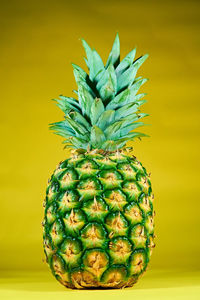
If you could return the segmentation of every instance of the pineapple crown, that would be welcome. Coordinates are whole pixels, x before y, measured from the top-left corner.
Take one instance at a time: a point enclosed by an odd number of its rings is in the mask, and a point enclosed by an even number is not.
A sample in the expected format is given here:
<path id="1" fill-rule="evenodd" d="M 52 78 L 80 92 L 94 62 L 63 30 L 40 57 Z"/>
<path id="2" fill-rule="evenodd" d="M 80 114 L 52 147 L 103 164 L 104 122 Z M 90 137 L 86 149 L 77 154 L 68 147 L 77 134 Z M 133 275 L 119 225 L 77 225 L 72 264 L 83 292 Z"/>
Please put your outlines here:
<path id="1" fill-rule="evenodd" d="M 139 109 L 147 100 L 141 100 L 145 94 L 137 94 L 138 90 L 147 80 L 141 77 L 136 77 L 137 71 L 149 55 L 146 54 L 135 59 L 136 49 L 133 49 L 120 63 L 120 43 L 118 34 L 117 34 L 105 66 L 101 58 L 95 49 L 91 49 L 84 39 L 82 41 L 86 54 L 85 62 L 89 70 L 89 75 L 78 65 L 72 64 L 74 74 L 78 89 L 74 91 L 78 98 L 66 97 L 61 95 L 58 99 L 54 99 L 57 105 L 65 114 L 63 121 L 50 124 L 50 128 L 56 134 L 65 138 L 64 142 L 67 147 L 91 150 L 94 149 L 102 149 L 108 151 L 114 151 L 125 146 L 128 141 L 143 137 L 148 135 L 133 130 L 145 124 L 137 120 L 149 115 L 141 112 Z"/>

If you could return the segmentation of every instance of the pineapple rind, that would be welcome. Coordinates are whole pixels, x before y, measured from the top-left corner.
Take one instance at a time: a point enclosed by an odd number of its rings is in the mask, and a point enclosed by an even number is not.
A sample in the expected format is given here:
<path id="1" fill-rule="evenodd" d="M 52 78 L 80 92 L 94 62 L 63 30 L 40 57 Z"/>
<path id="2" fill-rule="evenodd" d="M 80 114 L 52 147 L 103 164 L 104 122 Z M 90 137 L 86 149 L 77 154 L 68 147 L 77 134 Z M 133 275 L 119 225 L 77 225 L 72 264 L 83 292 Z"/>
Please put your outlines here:
<path id="1" fill-rule="evenodd" d="M 44 241 L 44 249 L 46 256 L 46 260 L 57 280 L 68 288 L 119 288 L 132 286 L 147 267 L 154 245 L 154 227 L 153 196 L 149 177 L 145 169 L 137 159 L 118 152 L 102 154 L 98 153 L 86 152 L 81 154 L 77 153 L 60 164 L 51 177 L 47 189 L 45 204 L 44 229 L 43 233 Z M 86 172 L 88 162 L 90 162 L 88 176 Z M 85 165 L 84 176 L 80 170 Z M 113 185 L 102 180 L 110 180 Z"/>

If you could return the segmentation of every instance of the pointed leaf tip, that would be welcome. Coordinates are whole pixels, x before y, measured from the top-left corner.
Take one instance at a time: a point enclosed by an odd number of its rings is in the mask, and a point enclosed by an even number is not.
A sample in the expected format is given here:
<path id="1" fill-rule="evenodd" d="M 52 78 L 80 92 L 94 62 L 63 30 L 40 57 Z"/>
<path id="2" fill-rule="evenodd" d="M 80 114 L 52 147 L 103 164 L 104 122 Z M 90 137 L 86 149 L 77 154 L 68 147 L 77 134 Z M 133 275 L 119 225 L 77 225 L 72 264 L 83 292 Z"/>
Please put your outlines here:
<path id="1" fill-rule="evenodd" d="M 111 64 L 112 64 L 116 67 L 119 63 L 120 59 L 120 42 L 118 33 L 117 33 L 113 44 L 112 49 L 110 53 L 106 64 L 106 68 Z"/>

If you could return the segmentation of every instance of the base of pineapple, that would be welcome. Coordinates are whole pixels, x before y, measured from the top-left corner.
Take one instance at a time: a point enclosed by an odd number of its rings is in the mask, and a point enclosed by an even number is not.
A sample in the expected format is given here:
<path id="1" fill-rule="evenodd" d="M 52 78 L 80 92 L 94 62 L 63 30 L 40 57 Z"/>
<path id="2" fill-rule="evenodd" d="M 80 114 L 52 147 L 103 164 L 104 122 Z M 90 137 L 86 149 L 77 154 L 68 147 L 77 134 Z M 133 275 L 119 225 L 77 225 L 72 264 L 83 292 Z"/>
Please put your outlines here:
<path id="1" fill-rule="evenodd" d="M 131 287 L 137 282 L 139 278 L 142 274 L 133 276 L 128 279 L 124 280 L 120 279 L 121 274 L 117 272 L 113 273 L 111 279 L 106 282 L 98 281 L 90 272 L 84 271 L 77 271 L 72 274 L 71 278 L 71 282 L 67 281 L 66 280 L 65 275 L 66 277 L 66 273 L 63 277 L 61 273 L 59 276 L 56 276 L 56 279 L 63 285 L 67 288 L 76 289 L 118 289 Z"/>

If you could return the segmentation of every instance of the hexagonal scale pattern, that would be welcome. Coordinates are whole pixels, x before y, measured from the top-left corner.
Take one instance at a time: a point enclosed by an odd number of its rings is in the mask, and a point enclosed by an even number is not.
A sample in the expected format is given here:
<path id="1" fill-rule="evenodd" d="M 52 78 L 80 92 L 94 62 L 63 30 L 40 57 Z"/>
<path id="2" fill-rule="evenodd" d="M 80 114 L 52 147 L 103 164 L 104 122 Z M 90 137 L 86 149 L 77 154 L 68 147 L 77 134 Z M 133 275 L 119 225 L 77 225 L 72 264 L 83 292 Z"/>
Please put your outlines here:
<path id="1" fill-rule="evenodd" d="M 118 153 L 111 153 L 106 155 L 87 153 L 83 154 L 75 154 L 59 164 L 51 177 L 47 188 L 44 206 L 45 210 L 43 225 L 44 249 L 46 256 L 46 260 L 57 280 L 68 288 L 92 288 L 96 287 L 119 288 L 133 285 L 146 268 L 154 246 L 154 225 L 153 196 L 149 177 L 145 169 L 135 157 L 131 157 Z"/>

